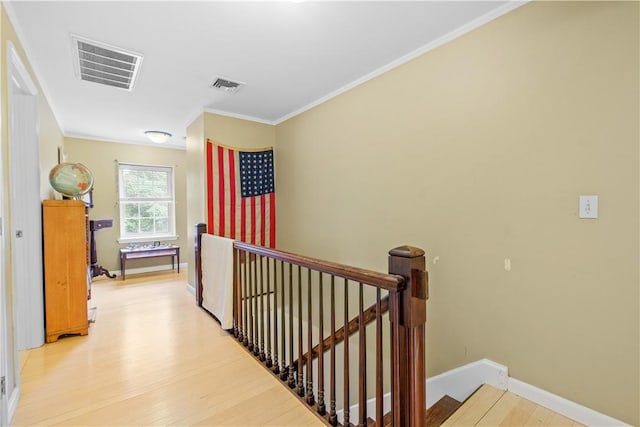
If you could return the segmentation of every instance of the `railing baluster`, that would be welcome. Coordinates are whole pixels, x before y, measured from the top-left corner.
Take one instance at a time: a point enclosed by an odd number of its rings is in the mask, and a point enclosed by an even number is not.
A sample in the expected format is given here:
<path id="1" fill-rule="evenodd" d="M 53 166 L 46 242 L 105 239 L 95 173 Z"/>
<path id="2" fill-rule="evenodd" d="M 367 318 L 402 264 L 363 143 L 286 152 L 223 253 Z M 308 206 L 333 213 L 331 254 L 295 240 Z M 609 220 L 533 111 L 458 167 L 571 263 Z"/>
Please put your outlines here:
<path id="1" fill-rule="evenodd" d="M 247 252 L 243 251 L 242 254 L 242 260 L 244 268 L 243 280 L 244 298 L 243 302 L 245 315 L 244 316 L 243 339 L 243 345 L 248 347 L 248 340 L 249 334 L 248 330 L 249 320 L 249 303 L 248 278 L 248 272 L 247 274 L 248 267 L 247 256 Z"/>
<path id="2" fill-rule="evenodd" d="M 278 341 L 279 343 L 278 334 L 278 275 L 277 262 L 278 261 L 274 260 L 274 306 L 273 313 L 274 335 L 274 344 L 273 348 L 274 352 L 273 367 L 273 372 L 278 375 L 280 371 L 279 365 L 278 354 Z"/>
<path id="3" fill-rule="evenodd" d="M 232 311 L 233 319 L 232 332 L 233 336 L 237 338 L 238 334 L 238 326 L 237 321 L 239 312 L 237 308 L 238 296 L 239 296 L 238 287 L 237 264 L 236 259 L 237 253 L 237 249 L 232 249 L 233 255 L 233 288 L 233 304 Z"/>
<path id="4" fill-rule="evenodd" d="M 254 316 L 254 327 L 253 352 L 257 357 L 260 353 L 258 342 L 259 338 L 258 303 L 258 287 L 257 272 L 258 268 L 257 263 L 257 255 L 254 255 L 252 265 L 253 263 L 253 294 Z"/>
<path id="5" fill-rule="evenodd" d="M 257 263 L 259 259 L 260 273 L 260 288 L 259 292 L 260 318 L 260 361 L 266 361 L 265 348 L 265 339 L 264 308 L 264 281 L 263 258 L 260 254 L 255 258 Z"/>
<path id="6" fill-rule="evenodd" d="M 312 351 L 313 346 L 312 321 L 312 300 L 311 277 L 311 269 L 308 269 L 307 293 L 308 299 L 307 328 L 307 372 L 306 370 L 307 378 L 307 384 L 306 403 L 313 406 L 315 402 L 313 391 L 313 369 L 312 371 L 313 363 Z"/>
<path id="7" fill-rule="evenodd" d="M 331 342 L 330 365 L 330 401 L 329 418 L 328 418 L 330 425 L 337 426 L 336 403 L 336 347 L 335 336 L 336 332 L 335 321 L 335 276 L 331 274 L 331 299 L 330 303 L 331 309 L 330 308 L 331 316 Z"/>
<path id="8" fill-rule="evenodd" d="M 247 253 L 247 266 L 248 276 L 249 298 L 249 303 L 250 317 L 249 321 L 250 331 L 250 335 L 248 341 L 248 348 L 253 354 L 254 344 L 255 343 L 254 336 L 255 332 L 254 327 L 254 296 L 252 274 L 251 254 Z"/>
<path id="9" fill-rule="evenodd" d="M 295 386 L 295 367 L 293 362 L 294 360 L 293 355 L 294 355 L 293 332 L 293 268 L 292 264 L 289 264 L 289 299 L 288 301 L 289 311 L 289 374 L 288 383 L 289 387 L 293 389 Z"/>
<path id="10" fill-rule="evenodd" d="M 298 355 L 297 394 L 302 398 L 305 394 L 304 386 L 303 365 L 303 335 L 302 328 L 303 330 L 302 321 L 302 267 L 298 266 Z"/>
<path id="11" fill-rule="evenodd" d="M 286 341 L 285 306 L 285 284 L 284 261 L 281 265 L 281 307 L 281 370 L 280 377 L 283 381 L 287 379 L 288 375 L 288 371 L 286 363 Z"/>
<path id="12" fill-rule="evenodd" d="M 241 286 L 242 286 L 240 265 L 240 250 L 235 248 L 233 257 L 234 261 L 234 298 L 234 335 L 236 339 L 240 339 L 242 332 L 242 318 L 243 314 L 241 304 L 243 299 Z"/>
<path id="13" fill-rule="evenodd" d="M 400 326 L 399 305 L 398 292 L 392 290 L 389 295 L 389 300 L 390 318 L 392 319 L 390 331 L 391 339 L 391 380 L 392 384 L 391 395 L 391 425 L 401 425 L 401 415 L 402 411 L 400 395 L 401 375 L 401 370 L 404 368 L 400 366 L 401 355 L 400 350 L 401 341 Z"/>
<path id="14" fill-rule="evenodd" d="M 323 310 L 323 302 L 324 298 L 323 291 L 323 276 L 321 272 L 319 272 L 319 299 L 318 303 L 319 317 L 319 335 L 318 364 L 318 395 L 317 410 L 319 414 L 324 415 L 326 411 L 324 399 L 324 333 Z"/>
<path id="15" fill-rule="evenodd" d="M 271 329 L 271 286 L 270 263 L 271 259 L 267 256 L 266 262 L 267 294 L 267 330 L 266 361 L 266 366 L 271 368 L 273 364 L 272 360 L 271 349 L 272 338 Z"/>
<path id="16" fill-rule="evenodd" d="M 242 265 L 241 261 L 242 257 L 242 253 L 240 250 L 236 250 L 237 256 L 235 259 L 238 284 L 238 289 L 239 293 L 237 303 L 239 311 L 238 322 L 238 333 L 237 338 L 239 341 L 243 341 L 244 329 L 244 319 L 246 314 L 244 310 L 243 303 L 245 297 L 244 293 L 242 277 Z"/>
<path id="17" fill-rule="evenodd" d="M 382 328 L 381 295 L 381 289 L 377 287 L 376 292 L 376 420 L 377 426 L 382 426 L 384 410 L 383 407 L 383 360 L 382 337 L 383 332 Z"/>
<path id="18" fill-rule="evenodd" d="M 367 389 L 366 384 L 367 377 L 366 376 L 367 371 L 366 366 L 366 333 L 364 321 L 363 287 L 362 282 L 359 285 L 359 364 L 359 427 L 366 427 L 367 422 L 366 393 Z"/>
<path id="19" fill-rule="evenodd" d="M 344 395 L 343 416 L 343 426 L 348 427 L 350 424 L 349 417 L 350 419 L 349 391 L 349 362 L 350 364 L 349 355 L 349 336 L 347 332 L 344 339 L 344 380 L 343 391 Z M 344 281 L 344 321 L 345 329 L 349 321 L 348 304 L 349 300 L 348 281 L 346 278 Z"/>

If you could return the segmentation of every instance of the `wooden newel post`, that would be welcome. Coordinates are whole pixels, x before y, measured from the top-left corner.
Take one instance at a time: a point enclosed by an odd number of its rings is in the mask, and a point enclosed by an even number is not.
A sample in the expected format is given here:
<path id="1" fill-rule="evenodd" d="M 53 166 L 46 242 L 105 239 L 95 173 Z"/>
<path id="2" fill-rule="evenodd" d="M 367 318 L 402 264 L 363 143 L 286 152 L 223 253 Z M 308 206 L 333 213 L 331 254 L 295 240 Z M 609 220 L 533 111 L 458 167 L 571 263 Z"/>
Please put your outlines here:
<path id="1" fill-rule="evenodd" d="M 425 425 L 426 399 L 425 342 L 426 310 L 426 301 L 428 297 L 428 285 L 426 268 L 425 253 L 422 249 L 408 246 L 403 246 L 390 250 L 389 255 L 389 274 L 404 276 L 407 286 L 401 291 L 390 293 L 390 318 L 391 324 L 393 384 L 392 395 L 393 426 L 402 427 L 421 427 Z"/>
<path id="2" fill-rule="evenodd" d="M 207 232 L 207 225 L 203 223 L 199 223 L 195 225 L 194 245 L 195 247 L 195 282 L 196 301 L 198 306 L 202 306 L 202 275 L 201 252 L 201 235 Z"/>

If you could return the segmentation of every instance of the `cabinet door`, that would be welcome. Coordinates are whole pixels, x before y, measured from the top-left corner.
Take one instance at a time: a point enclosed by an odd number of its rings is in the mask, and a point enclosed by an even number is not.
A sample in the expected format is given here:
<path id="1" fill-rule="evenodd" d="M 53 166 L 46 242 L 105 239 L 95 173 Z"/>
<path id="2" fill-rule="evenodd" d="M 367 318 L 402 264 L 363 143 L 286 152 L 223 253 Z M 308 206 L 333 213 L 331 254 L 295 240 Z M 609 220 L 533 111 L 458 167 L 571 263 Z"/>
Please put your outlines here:
<path id="1" fill-rule="evenodd" d="M 47 335 L 66 332 L 72 333 L 74 329 L 86 328 L 88 324 L 87 315 L 86 224 L 84 203 L 80 202 L 67 201 L 62 205 L 49 206 L 45 203 L 43 219 L 45 266 L 45 306 Z"/>

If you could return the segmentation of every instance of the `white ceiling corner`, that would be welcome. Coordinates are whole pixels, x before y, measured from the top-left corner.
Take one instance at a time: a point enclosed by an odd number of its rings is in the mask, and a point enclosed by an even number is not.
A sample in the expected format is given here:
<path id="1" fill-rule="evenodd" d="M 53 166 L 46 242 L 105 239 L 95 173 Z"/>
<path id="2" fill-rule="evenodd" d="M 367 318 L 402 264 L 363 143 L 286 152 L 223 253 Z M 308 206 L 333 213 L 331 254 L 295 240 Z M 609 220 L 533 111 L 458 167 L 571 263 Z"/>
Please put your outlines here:
<path id="1" fill-rule="evenodd" d="M 122 1 L 14 1 L 3 3 L 59 125 L 66 136 L 109 141 L 147 144 L 144 130 L 159 129 L 171 133 L 170 148 L 185 148 L 186 127 L 203 111 L 270 124 L 278 124 L 520 6 L 525 2 L 493 1 L 406 1 L 312 2 Z M 142 54 L 144 59 L 134 88 L 131 92 L 81 81 L 74 74 L 70 38 L 71 33 Z M 246 83 L 234 94 L 209 87 L 216 76 Z"/>

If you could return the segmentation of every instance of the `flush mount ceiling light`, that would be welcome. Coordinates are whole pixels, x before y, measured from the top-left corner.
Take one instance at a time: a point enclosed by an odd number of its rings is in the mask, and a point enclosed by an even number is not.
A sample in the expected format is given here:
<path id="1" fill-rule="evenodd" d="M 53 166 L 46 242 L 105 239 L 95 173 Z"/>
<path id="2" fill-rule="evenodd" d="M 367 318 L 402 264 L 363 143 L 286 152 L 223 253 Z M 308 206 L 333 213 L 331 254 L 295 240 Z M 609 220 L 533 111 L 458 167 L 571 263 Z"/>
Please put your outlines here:
<path id="1" fill-rule="evenodd" d="M 168 141 L 168 139 L 173 135 L 167 132 L 154 130 L 149 130 L 144 132 L 144 133 L 152 142 L 157 143 L 164 143 Z"/>

